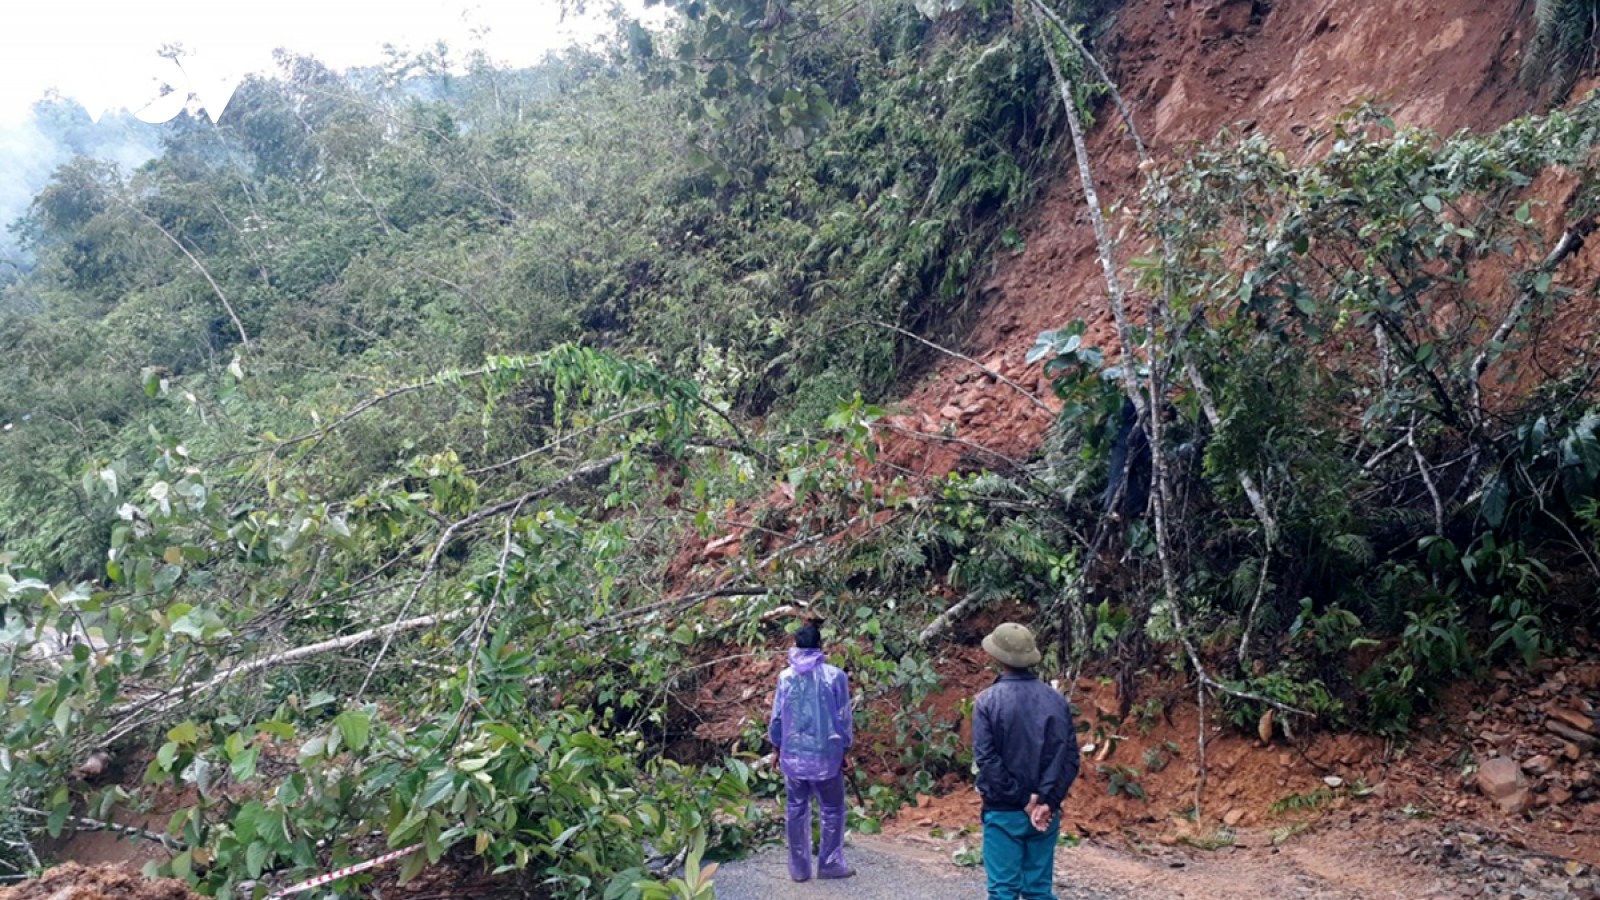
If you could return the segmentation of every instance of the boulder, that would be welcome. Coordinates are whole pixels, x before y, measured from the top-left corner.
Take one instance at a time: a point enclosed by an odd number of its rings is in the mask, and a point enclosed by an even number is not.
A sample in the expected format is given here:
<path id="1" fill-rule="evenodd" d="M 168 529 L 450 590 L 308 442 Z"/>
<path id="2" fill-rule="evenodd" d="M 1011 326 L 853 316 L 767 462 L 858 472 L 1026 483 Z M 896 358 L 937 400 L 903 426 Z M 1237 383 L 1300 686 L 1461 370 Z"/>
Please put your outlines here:
<path id="1" fill-rule="evenodd" d="M 1496 802 L 1504 813 L 1513 814 L 1527 810 L 1530 800 L 1528 783 L 1517 763 L 1508 757 L 1496 757 L 1485 762 L 1479 769 L 1477 775 L 1477 784 L 1484 796 Z"/>

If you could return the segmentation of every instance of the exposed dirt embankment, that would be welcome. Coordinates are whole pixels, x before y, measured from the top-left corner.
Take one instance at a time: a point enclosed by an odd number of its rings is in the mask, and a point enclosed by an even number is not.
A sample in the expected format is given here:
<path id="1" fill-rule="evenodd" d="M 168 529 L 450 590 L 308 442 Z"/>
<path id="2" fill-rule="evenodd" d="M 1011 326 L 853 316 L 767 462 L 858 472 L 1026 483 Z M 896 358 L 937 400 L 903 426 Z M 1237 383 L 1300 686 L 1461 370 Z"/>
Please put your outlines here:
<path id="1" fill-rule="evenodd" d="M 50 870 L 38 879 L 9 888 L 0 888 L 0 900 L 199 900 L 199 896 L 190 891 L 186 885 L 174 879 L 145 879 L 130 867 L 111 865 L 87 867 L 74 863 L 68 863 Z"/>
<path id="2" fill-rule="evenodd" d="M 1099 48 L 1158 158 L 1171 159 L 1186 147 L 1215 137 L 1224 127 L 1238 133 L 1264 131 L 1291 149 L 1350 105 L 1368 97 L 1388 105 L 1398 123 L 1446 131 L 1491 129 L 1534 109 L 1534 98 L 1515 86 L 1515 69 L 1527 13 L 1516 3 L 1439 2 L 1435 0 L 1277 0 L 1129 0 Z M 1089 324 L 1088 341 L 1110 349 L 1116 343 L 1094 240 L 1071 158 L 1066 158 L 1024 235 L 1027 249 L 1002 263 L 983 291 L 989 299 L 963 351 L 1053 403 L 1038 367 L 1022 361 L 1038 333 L 1080 318 Z M 958 437 L 1013 457 L 1025 457 L 1036 448 L 1052 416 L 964 362 L 944 357 L 904 400 L 910 411 L 890 424 L 931 434 L 953 424 Z M 1102 203 L 1130 199 L 1138 184 L 1133 149 L 1109 105 L 1088 140 Z M 903 435 L 889 439 L 890 460 L 931 476 L 950 471 L 966 449 Z"/>

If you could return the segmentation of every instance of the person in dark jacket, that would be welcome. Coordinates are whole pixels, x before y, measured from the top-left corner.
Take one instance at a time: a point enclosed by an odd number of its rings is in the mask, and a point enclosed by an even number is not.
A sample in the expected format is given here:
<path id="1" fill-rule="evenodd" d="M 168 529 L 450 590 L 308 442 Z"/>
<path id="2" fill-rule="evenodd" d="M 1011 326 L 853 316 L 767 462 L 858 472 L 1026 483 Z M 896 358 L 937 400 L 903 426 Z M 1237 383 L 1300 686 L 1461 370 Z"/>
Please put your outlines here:
<path id="1" fill-rule="evenodd" d="M 1131 400 L 1124 399 L 1120 416 L 1120 425 L 1111 447 L 1108 471 L 1108 481 L 1103 500 L 1103 507 L 1106 514 L 1116 521 L 1142 517 L 1149 501 L 1152 463 L 1149 440 L 1144 429 L 1138 420 L 1137 409 Z"/>
<path id="2" fill-rule="evenodd" d="M 1053 862 L 1060 829 L 1060 808 L 1081 766 L 1071 707 L 1057 690 L 1037 678 L 1031 670 L 1042 658 L 1031 632 L 1021 624 L 1003 623 L 983 640 L 983 648 L 1004 667 L 997 681 L 978 696 L 973 712 L 974 759 L 978 769 L 977 788 L 982 798 L 983 852 L 990 900 L 1053 900 Z"/>
<path id="3" fill-rule="evenodd" d="M 794 632 L 795 646 L 789 652 L 789 666 L 780 674 L 767 736 L 778 752 L 779 766 L 784 777 L 786 800 L 786 831 L 791 879 L 800 883 L 812 878 L 811 798 L 818 799 L 821 833 L 816 875 L 823 879 L 851 878 L 856 872 L 845 863 L 843 841 L 846 812 L 843 761 L 853 742 L 853 715 L 846 673 L 826 663 L 817 624 L 808 622 Z"/>

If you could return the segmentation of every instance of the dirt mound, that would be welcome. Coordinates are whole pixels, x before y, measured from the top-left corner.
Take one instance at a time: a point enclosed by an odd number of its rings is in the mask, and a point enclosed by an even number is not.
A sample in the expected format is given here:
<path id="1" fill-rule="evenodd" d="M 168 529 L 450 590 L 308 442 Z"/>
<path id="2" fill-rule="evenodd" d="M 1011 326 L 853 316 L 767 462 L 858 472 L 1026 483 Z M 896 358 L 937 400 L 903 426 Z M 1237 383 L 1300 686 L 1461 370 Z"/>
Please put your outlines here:
<path id="1" fill-rule="evenodd" d="M 201 900 L 183 882 L 173 879 L 147 879 L 131 868 L 109 865 L 86 867 L 73 862 L 46 871 L 40 878 L 7 888 L 0 888 L 0 900 Z"/>

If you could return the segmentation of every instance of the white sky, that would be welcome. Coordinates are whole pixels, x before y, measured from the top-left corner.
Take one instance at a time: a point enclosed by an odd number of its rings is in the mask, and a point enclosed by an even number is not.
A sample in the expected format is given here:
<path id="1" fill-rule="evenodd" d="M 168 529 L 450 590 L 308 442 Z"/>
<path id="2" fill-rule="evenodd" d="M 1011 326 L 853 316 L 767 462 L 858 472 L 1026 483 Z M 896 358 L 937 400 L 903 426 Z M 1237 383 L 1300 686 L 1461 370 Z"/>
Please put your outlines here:
<path id="1" fill-rule="evenodd" d="M 216 69 L 218 75 L 270 71 L 272 50 L 280 47 L 311 55 L 338 69 L 381 62 L 383 44 L 419 50 L 443 39 L 458 62 L 478 47 L 500 63 L 527 64 L 540 60 L 546 51 L 612 29 L 602 13 L 607 0 L 590 0 L 588 17 L 561 23 L 560 0 L 191 0 L 23 0 L 8 4 L 0 34 L 0 125 L 26 119 L 30 105 L 51 88 L 78 100 L 137 110 L 160 92 L 151 70 L 164 62 L 155 53 L 164 43 L 180 43 L 206 70 Z"/>

